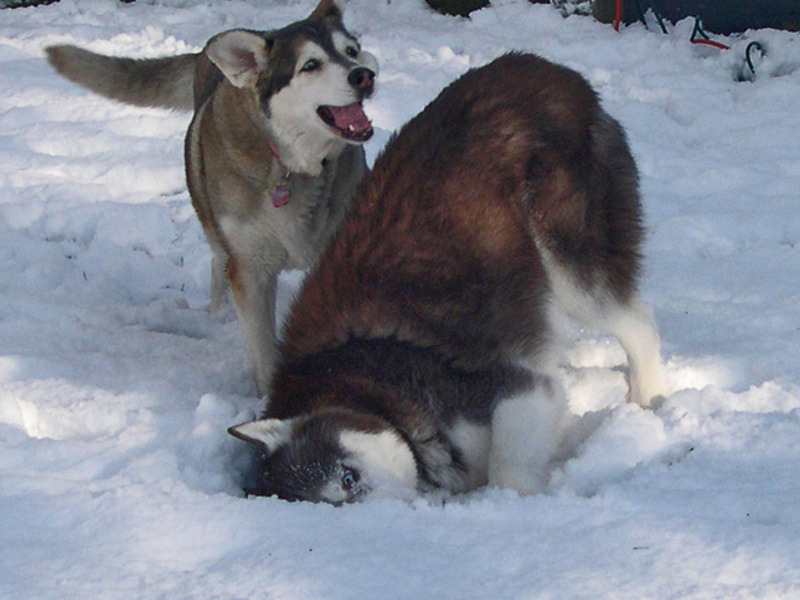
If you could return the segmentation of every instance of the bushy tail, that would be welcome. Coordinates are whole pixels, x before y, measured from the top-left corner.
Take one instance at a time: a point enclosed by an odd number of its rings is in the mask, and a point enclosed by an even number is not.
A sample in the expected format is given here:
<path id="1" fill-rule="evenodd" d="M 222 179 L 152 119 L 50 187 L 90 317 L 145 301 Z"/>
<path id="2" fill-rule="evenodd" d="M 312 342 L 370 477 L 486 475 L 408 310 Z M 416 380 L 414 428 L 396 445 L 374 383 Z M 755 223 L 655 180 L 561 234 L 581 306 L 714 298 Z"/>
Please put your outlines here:
<path id="1" fill-rule="evenodd" d="M 150 59 L 135 59 L 100 55 L 72 45 L 56 45 L 46 48 L 50 64 L 64 77 L 98 94 L 127 104 L 167 108 L 189 112 L 194 108 L 193 93 L 193 84 L 195 65 L 198 54 L 186 54 L 169 57 Z"/>

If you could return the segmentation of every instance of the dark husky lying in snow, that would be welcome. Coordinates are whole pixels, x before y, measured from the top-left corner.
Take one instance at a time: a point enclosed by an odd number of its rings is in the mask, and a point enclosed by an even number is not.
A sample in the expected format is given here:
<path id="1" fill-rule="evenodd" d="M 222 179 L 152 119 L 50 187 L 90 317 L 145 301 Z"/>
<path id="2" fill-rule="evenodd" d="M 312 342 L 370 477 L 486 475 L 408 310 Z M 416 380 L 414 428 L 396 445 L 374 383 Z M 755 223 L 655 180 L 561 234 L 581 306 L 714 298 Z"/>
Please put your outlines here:
<path id="1" fill-rule="evenodd" d="M 657 330 L 649 309 L 639 302 L 636 290 L 642 229 L 636 169 L 620 125 L 603 111 L 593 90 L 579 74 L 531 55 L 509 54 L 460 78 L 399 132 L 376 162 L 335 239 L 306 280 L 289 318 L 264 418 L 230 428 L 232 434 L 258 446 L 264 455 L 256 493 L 342 504 L 372 495 L 400 496 L 435 487 L 460 493 L 486 483 L 533 494 L 546 482 L 546 466 L 555 447 L 565 399 L 553 374 L 555 355 L 554 317 L 561 312 L 615 335 L 628 353 L 631 400 L 645 406 L 664 391 Z"/>

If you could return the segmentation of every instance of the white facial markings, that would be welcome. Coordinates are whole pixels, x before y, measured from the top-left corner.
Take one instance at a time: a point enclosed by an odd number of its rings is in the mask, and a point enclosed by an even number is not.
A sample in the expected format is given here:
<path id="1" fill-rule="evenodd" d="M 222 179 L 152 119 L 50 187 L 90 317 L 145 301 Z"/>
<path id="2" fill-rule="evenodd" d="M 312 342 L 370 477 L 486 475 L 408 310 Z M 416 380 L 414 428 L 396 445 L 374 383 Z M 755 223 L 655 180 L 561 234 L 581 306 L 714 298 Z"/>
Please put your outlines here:
<path id="1" fill-rule="evenodd" d="M 370 65 L 362 64 L 361 57 L 362 51 L 359 43 L 354 39 L 337 30 L 331 36 L 334 46 L 340 55 L 353 63 L 352 68 L 362 66 L 369 68 Z"/>
<path id="2" fill-rule="evenodd" d="M 338 52 L 349 59 L 353 62 L 351 68 L 363 67 L 369 69 L 377 76 L 379 69 L 377 58 L 372 54 L 362 49 L 359 43 L 353 39 L 340 32 L 334 32 L 332 38 L 335 46 Z"/>
<path id="3" fill-rule="evenodd" d="M 354 60 L 353 51 L 355 49 L 356 57 L 360 49 L 359 44 L 341 32 L 338 31 L 333 32 L 331 37 L 335 48 L 340 54 Z"/>
<path id="4" fill-rule="evenodd" d="M 366 433 L 358 431 L 343 431 L 340 436 L 340 444 L 348 456 L 344 463 L 358 471 L 361 478 L 360 485 L 374 497 L 414 497 L 417 484 L 417 472 L 415 460 L 409 446 L 395 432 L 386 430 L 379 433 Z"/>
<path id="5" fill-rule="evenodd" d="M 347 503 L 350 499 L 350 496 L 347 490 L 345 490 L 337 479 L 327 482 L 319 492 L 319 496 L 324 499 L 324 501 L 335 505 Z"/>
<path id="6" fill-rule="evenodd" d="M 293 74 L 290 81 L 268 99 L 270 117 L 266 127 L 277 143 L 282 162 L 290 171 L 316 176 L 322 173 L 321 161 L 338 156 L 347 144 L 358 144 L 366 140 L 344 134 L 331 125 L 328 113 L 324 118 L 316 111 L 321 107 L 347 107 L 363 99 L 364 90 L 350 84 L 349 77 L 354 69 L 366 68 L 374 74 L 378 74 L 378 62 L 374 55 L 362 50 L 357 39 L 337 27 L 333 27 L 328 31 L 333 49 L 306 38 L 296 46 L 296 61 Z"/>
<path id="7" fill-rule="evenodd" d="M 270 98 L 270 128 L 277 139 L 282 162 L 292 171 L 315 175 L 320 175 L 322 159 L 339 154 L 346 145 L 345 141 L 331 130 L 319 117 L 317 110 L 321 105 L 346 106 L 358 100 L 357 92 L 348 82 L 349 70 L 343 65 L 330 59 L 324 49 L 315 43 L 307 41 L 300 47 L 295 74 L 290 83 Z"/>

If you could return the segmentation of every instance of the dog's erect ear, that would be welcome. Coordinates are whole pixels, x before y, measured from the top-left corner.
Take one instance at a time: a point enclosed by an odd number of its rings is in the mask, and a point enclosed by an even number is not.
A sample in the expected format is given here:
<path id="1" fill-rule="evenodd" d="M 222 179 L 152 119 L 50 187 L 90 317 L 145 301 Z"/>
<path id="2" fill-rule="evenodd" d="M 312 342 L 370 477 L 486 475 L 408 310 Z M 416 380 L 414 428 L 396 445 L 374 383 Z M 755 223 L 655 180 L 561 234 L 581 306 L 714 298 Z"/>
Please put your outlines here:
<path id="1" fill-rule="evenodd" d="M 208 43 L 205 49 L 207 56 L 220 70 L 229 81 L 238 88 L 255 87 L 260 76 L 268 70 L 269 41 L 261 35 L 247 30 L 231 30 L 220 34 L 212 38 Z"/>
<path id="2" fill-rule="evenodd" d="M 292 431 L 292 419 L 283 420 L 277 419 L 263 419 L 249 422 L 230 427 L 227 432 L 242 440 L 255 445 L 268 454 L 272 453 L 291 439 Z"/>
<path id="3" fill-rule="evenodd" d="M 346 3 L 346 0 L 321 0 L 317 6 L 308 18 L 308 20 L 320 20 L 327 17 L 333 17 L 341 19 L 343 14 Z"/>

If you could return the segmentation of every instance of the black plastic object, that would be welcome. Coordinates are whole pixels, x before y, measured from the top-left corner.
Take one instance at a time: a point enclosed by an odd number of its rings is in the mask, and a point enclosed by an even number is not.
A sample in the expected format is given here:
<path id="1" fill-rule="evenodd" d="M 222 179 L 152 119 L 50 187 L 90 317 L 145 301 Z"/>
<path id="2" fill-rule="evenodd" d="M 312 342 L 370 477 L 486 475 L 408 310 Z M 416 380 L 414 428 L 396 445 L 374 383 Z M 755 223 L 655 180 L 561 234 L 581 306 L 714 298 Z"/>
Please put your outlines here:
<path id="1" fill-rule="evenodd" d="M 697 17 L 701 19 L 704 30 L 719 34 L 728 34 L 753 29 L 770 28 L 800 31 L 800 0 L 622 0 L 622 21 L 627 24 L 639 20 L 642 13 L 651 8 L 662 17 L 674 23 L 688 17 Z M 596 15 L 614 13 L 616 0 L 594 0 Z"/>

